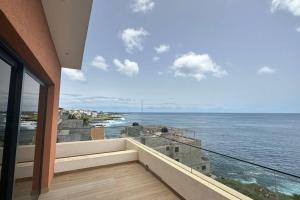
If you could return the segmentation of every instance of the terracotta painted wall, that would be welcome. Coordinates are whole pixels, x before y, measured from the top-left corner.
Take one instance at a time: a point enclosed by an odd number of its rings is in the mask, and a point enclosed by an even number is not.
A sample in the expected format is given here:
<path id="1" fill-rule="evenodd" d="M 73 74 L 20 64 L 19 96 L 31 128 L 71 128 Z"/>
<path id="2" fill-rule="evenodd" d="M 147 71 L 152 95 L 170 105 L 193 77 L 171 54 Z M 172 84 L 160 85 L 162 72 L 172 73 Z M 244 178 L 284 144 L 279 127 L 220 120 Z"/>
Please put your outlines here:
<path id="1" fill-rule="evenodd" d="M 53 177 L 54 170 L 55 154 L 57 127 L 57 115 L 59 103 L 60 80 L 61 70 L 59 62 L 51 36 L 49 30 L 41 2 L 40 0 L 0 0 L 0 37 L 5 40 L 8 44 L 28 65 L 29 70 L 49 86 L 47 99 L 48 101 L 47 110 L 45 139 L 44 160 L 43 169 L 42 188 L 47 189 L 49 186 Z"/>

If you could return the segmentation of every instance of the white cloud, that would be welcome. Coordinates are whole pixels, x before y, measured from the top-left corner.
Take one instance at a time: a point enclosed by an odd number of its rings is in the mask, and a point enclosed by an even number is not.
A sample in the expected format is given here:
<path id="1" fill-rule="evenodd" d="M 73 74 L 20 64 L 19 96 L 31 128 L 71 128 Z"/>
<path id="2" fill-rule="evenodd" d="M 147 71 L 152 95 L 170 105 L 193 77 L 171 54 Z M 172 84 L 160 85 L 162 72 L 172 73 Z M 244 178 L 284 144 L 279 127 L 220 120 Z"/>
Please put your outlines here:
<path id="1" fill-rule="evenodd" d="M 123 63 L 117 59 L 114 59 L 114 63 L 118 68 L 117 72 L 118 70 L 119 72 L 124 74 L 130 77 L 137 75 L 139 71 L 139 68 L 138 63 L 131 61 L 127 59 L 125 59 Z"/>
<path id="2" fill-rule="evenodd" d="M 264 74 L 272 74 L 276 72 L 276 69 L 271 68 L 267 66 L 263 66 L 265 67 L 260 68 L 257 73 L 261 75 Z"/>
<path id="3" fill-rule="evenodd" d="M 133 12 L 141 12 L 146 13 L 150 11 L 154 8 L 155 4 L 155 2 L 151 0 L 134 0 L 133 5 L 132 3 L 132 8 Z"/>
<path id="4" fill-rule="evenodd" d="M 157 61 L 161 59 L 159 58 L 161 57 L 155 56 L 153 57 L 153 61 Z"/>
<path id="5" fill-rule="evenodd" d="M 297 29 L 296 27 L 296 31 L 299 32 L 300 32 L 300 25 Z"/>
<path id="6" fill-rule="evenodd" d="M 128 28 L 122 31 L 121 36 L 120 36 L 126 48 L 126 51 L 130 53 L 135 49 L 142 51 L 143 49 L 142 42 L 143 44 L 144 39 L 149 33 L 141 27 L 141 28 L 138 29 Z"/>
<path id="7" fill-rule="evenodd" d="M 102 70 L 106 71 L 109 66 L 108 65 L 106 62 L 105 58 L 101 56 L 96 56 L 93 60 L 91 64 L 93 66 Z"/>
<path id="8" fill-rule="evenodd" d="M 174 72 L 176 77 L 177 76 L 186 77 L 191 77 L 199 81 L 206 78 L 209 74 L 215 77 L 220 78 L 225 76 L 229 74 L 228 73 L 218 65 L 210 58 L 208 54 L 195 54 L 194 52 L 190 52 L 181 56 L 176 59 L 175 60 L 172 67 L 171 68 Z"/>
<path id="9" fill-rule="evenodd" d="M 163 75 L 163 72 L 159 71 L 158 74 L 159 76 Z"/>
<path id="10" fill-rule="evenodd" d="M 290 12 L 295 16 L 300 16 L 300 0 L 272 0 L 271 12 L 274 12 L 278 10 L 285 10 Z"/>
<path id="11" fill-rule="evenodd" d="M 86 79 L 86 78 L 82 71 L 74 69 L 64 68 L 62 68 L 62 72 L 71 80 L 81 81 L 85 81 Z"/>
<path id="12" fill-rule="evenodd" d="M 170 46 L 168 45 L 162 44 L 158 47 L 154 47 L 154 48 L 156 52 L 156 53 L 160 54 L 166 52 L 170 50 Z"/>

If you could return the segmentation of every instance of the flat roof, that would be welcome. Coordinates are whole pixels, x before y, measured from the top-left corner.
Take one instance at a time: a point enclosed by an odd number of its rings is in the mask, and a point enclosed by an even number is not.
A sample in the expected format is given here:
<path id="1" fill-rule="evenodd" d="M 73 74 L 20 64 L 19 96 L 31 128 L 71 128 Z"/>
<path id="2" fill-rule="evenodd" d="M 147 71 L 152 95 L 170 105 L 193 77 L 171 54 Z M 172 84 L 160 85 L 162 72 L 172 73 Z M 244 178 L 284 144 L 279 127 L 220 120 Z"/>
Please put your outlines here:
<path id="1" fill-rule="evenodd" d="M 56 50 L 60 63 L 61 67 L 77 69 L 81 69 L 82 62 L 85 44 L 88 28 L 92 5 L 93 0 L 42 0 L 42 3 L 50 31 Z"/>

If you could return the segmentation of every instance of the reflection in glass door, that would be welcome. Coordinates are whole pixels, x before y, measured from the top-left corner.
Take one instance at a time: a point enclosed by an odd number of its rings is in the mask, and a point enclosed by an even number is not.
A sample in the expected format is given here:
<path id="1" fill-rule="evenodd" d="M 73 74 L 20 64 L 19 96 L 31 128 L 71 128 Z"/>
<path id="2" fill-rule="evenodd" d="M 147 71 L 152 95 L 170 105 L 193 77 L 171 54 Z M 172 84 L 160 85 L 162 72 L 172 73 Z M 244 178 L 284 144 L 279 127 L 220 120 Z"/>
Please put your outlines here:
<path id="1" fill-rule="evenodd" d="M 4 45 L 0 42 L 0 173 L 0 199 L 10 200 L 13 199 L 31 199 L 29 200 L 37 199 L 41 189 L 42 166 L 44 142 L 44 128 L 47 100 L 47 87 L 26 69 L 24 62 L 18 58 Z"/>
<path id="2" fill-rule="evenodd" d="M 28 173 L 21 168 L 20 167 L 23 163 L 27 161 L 28 157 L 28 149 L 34 149 L 35 154 L 32 155 L 33 167 L 30 172 L 31 178 L 23 179 L 19 179 L 16 177 L 14 193 L 14 199 L 28 199 L 37 198 L 40 191 L 42 158 L 42 154 L 44 134 L 44 122 L 46 99 L 46 91 L 45 87 L 38 82 L 28 74 L 25 72 L 23 80 L 23 86 L 22 97 L 21 112 L 20 129 L 18 137 L 17 154 L 16 174 L 22 175 Z"/>
<path id="3" fill-rule="evenodd" d="M 0 166 L 2 165 L 2 161 L 4 144 L 5 129 L 6 125 L 7 108 L 8 102 L 9 88 L 10 82 L 11 66 L 6 63 L 2 60 L 0 58 Z M 1 172 L 0 174 L 0 182 L 1 180 Z"/>

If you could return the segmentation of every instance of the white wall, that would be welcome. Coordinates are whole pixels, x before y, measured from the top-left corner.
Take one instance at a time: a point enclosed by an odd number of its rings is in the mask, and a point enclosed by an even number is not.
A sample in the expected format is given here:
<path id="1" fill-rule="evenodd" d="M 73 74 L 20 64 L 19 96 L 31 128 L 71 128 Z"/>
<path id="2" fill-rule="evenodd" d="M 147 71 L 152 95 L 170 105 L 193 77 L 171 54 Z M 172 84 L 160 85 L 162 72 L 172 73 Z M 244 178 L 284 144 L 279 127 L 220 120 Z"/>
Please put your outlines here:
<path id="1" fill-rule="evenodd" d="M 126 139 L 119 138 L 119 139 L 96 140 L 90 141 L 67 142 L 65 143 L 57 143 L 56 154 L 55 174 L 56 173 L 75 170 L 106 165 L 126 162 L 137 161 L 137 151 L 127 150 L 126 152 Z M 22 178 L 31 177 L 33 173 L 34 145 L 26 145 L 22 146 L 19 146 L 17 152 L 18 150 L 17 159 L 18 163 L 16 167 L 16 178 Z M 2 162 L 2 156 L 1 159 Z M 0 167 L 1 170 L 1 164 Z"/>
<path id="2" fill-rule="evenodd" d="M 106 153 L 89 155 L 72 157 L 66 158 L 56 159 L 55 166 L 55 173 L 67 172 L 70 171 L 89 168 L 103 166 L 107 165 L 123 163 L 137 161 L 137 151 L 133 150 L 128 150 L 124 151 Z"/>
<path id="3" fill-rule="evenodd" d="M 56 148 L 56 158 L 63 158 L 75 156 L 87 155 L 104 153 L 111 152 L 123 151 L 126 150 L 126 139 L 120 138 L 116 139 L 95 140 L 87 141 L 70 142 L 62 143 L 57 143 Z"/>
<path id="4" fill-rule="evenodd" d="M 87 141 L 68 142 L 64 143 L 57 143 L 56 154 L 56 158 L 61 158 L 75 156 L 84 155 L 97 154 L 101 153 L 121 151 L 126 150 L 126 139 L 120 138 L 116 139 L 97 140 Z M 34 158 L 34 145 L 19 145 L 17 151 L 17 162 L 32 162 Z M 0 165 L 2 164 L 3 148 L 4 147 L 0 147 Z"/>
<path id="5" fill-rule="evenodd" d="M 20 145 L 19 147 L 18 145 L 17 152 L 17 162 L 28 162 L 33 161 L 34 155 L 34 145 Z M 0 149 L 0 165 L 2 164 L 3 148 L 2 146 Z"/>

